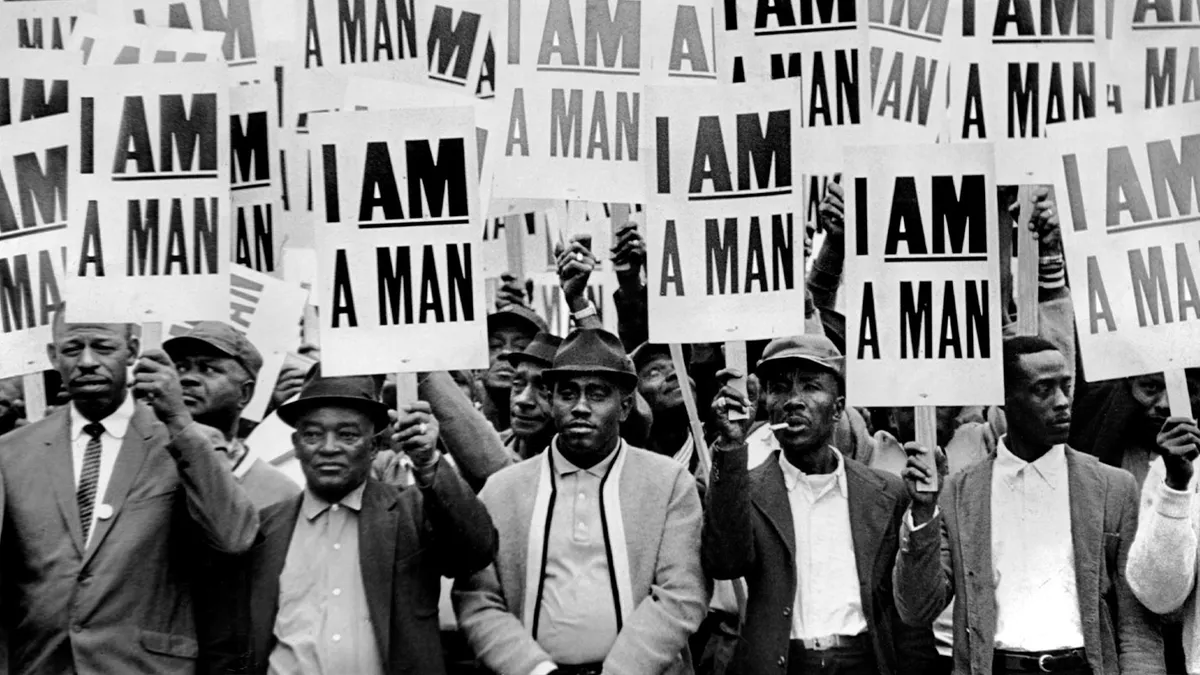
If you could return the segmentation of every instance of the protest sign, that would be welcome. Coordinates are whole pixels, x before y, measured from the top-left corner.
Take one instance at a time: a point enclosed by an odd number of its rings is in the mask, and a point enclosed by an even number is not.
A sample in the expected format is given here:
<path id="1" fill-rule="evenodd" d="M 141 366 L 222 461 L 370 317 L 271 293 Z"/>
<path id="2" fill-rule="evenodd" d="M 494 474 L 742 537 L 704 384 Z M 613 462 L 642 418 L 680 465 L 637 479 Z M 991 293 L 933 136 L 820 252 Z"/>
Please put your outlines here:
<path id="1" fill-rule="evenodd" d="M 646 92 L 648 120 L 653 122 L 653 136 L 648 138 L 646 237 L 650 340 L 657 343 L 712 342 L 769 338 L 804 333 L 804 270 L 804 225 L 794 215 L 802 212 L 802 190 L 799 168 L 802 152 L 798 101 L 799 83 L 787 81 L 708 87 L 649 87 Z"/>
<path id="2" fill-rule="evenodd" d="M 527 262 L 531 270 L 547 269 L 552 260 L 549 256 L 550 246 L 547 236 L 544 213 L 531 212 L 498 218 L 490 218 L 484 223 L 480 261 L 481 273 L 485 278 L 498 277 L 507 271 L 520 275 L 521 270 L 514 269 L 509 251 L 510 240 L 515 234 L 519 240 L 520 260 Z"/>
<path id="3" fill-rule="evenodd" d="M 21 125 L 28 121 L 68 112 L 69 107 L 71 78 L 78 75 L 78 58 L 68 52 L 0 49 L 0 129 Z"/>
<path id="4" fill-rule="evenodd" d="M 188 63 L 169 66 L 92 66 L 71 92 L 79 109 L 80 160 L 72 165 L 73 190 L 66 296 L 72 307 L 72 318 L 81 321 L 122 322 L 227 319 L 228 309 L 225 291 L 230 263 L 229 142 L 229 107 L 226 68 L 223 63 Z"/>
<path id="5" fill-rule="evenodd" d="M 1107 58 L 1107 45 L 1103 36 L 1104 16 L 1103 0 L 978 0 L 962 25 L 963 39 L 953 47 L 956 58 L 951 73 L 951 138 L 966 140 L 983 140 L 1044 138 L 1047 126 L 1057 123 L 1072 123 L 1108 114 L 1104 94 L 1112 79 Z"/>
<path id="6" fill-rule="evenodd" d="M 498 145 L 493 195 L 503 198 L 536 198 L 596 201 L 642 202 L 645 192 L 641 143 L 646 131 L 641 128 L 642 86 L 674 80 L 690 83 L 717 81 L 710 0 L 668 0 L 646 4 L 633 0 L 532 0 L 522 3 L 510 3 L 507 33 L 509 56 L 497 100 L 501 117 L 493 131 Z"/>
<path id="7" fill-rule="evenodd" d="M 368 374 L 487 367 L 486 310 L 483 305 L 483 281 L 475 262 L 479 216 L 473 109 L 465 107 L 333 113 L 316 116 L 310 121 L 315 160 L 317 247 L 323 372 L 330 375 Z"/>
<path id="8" fill-rule="evenodd" d="M 949 65 L 947 44 L 953 36 L 947 32 L 947 1 L 915 3 L 908 0 L 868 0 L 869 51 L 871 106 L 874 115 L 870 125 L 875 142 L 885 144 L 897 140 L 909 143 L 932 143 L 937 139 L 945 119 L 943 88 L 948 81 Z"/>
<path id="9" fill-rule="evenodd" d="M 814 173 L 833 173 L 842 169 L 841 147 L 849 143 L 862 143 L 871 117 L 867 86 L 869 74 L 866 0 L 843 0 L 816 2 L 809 0 L 754 0 L 750 2 L 725 3 L 721 50 L 723 82 L 752 83 L 795 77 L 800 83 L 796 107 L 803 127 L 821 127 L 825 133 L 812 136 L 807 142 L 805 169 Z"/>
<path id="10" fill-rule="evenodd" d="M 223 61 L 222 41 L 224 36 L 220 33 L 166 28 L 153 28 L 88 14 L 77 17 L 69 46 L 69 51 L 82 51 L 82 63 L 89 65 L 114 65 L 216 61 Z"/>
<path id="11" fill-rule="evenodd" d="M 78 16 L 94 11 L 96 0 L 40 0 L 36 2 L 0 2 L 0 45 L 22 49 L 47 50 L 65 50 L 73 26 Z"/>
<path id="12" fill-rule="evenodd" d="M 307 0 L 305 19 L 300 25 L 304 33 L 292 39 L 290 52 L 286 57 L 284 65 L 298 64 L 303 70 L 340 78 L 355 75 L 395 81 L 419 82 L 426 79 L 425 46 L 418 37 L 418 20 L 415 9 L 415 0 Z"/>
<path id="13" fill-rule="evenodd" d="M 1114 17 L 1114 38 L 1111 51 L 1121 86 L 1132 109 L 1149 109 L 1200 101 L 1200 8 L 1194 0 L 1138 0 L 1134 2 L 1122 2 Z"/>
<path id="14" fill-rule="evenodd" d="M 266 0 L 169 0 L 103 0 L 99 7 L 101 15 L 155 27 L 215 32 L 223 34 L 222 52 L 224 60 L 231 66 L 253 65 L 261 60 L 262 40 L 256 33 L 256 26 L 262 25 L 266 8 Z"/>
<path id="15" fill-rule="evenodd" d="M 1066 137 L 1054 140 L 1047 162 L 1053 163 L 1067 267 L 1072 273 L 1071 291 L 1076 312 L 1076 328 L 1086 380 L 1104 380 L 1200 365 L 1200 285 L 1200 251 L 1197 234 L 1200 224 L 1200 134 L 1193 111 L 1175 106 L 1081 124 Z"/>
<path id="16" fill-rule="evenodd" d="M 480 80 L 492 24 L 497 13 L 497 4 L 488 0 L 437 0 L 423 3 L 418 8 L 418 17 L 425 37 L 428 71 L 428 84 L 447 87 L 470 96 L 476 95 L 482 85 Z"/>
<path id="17" fill-rule="evenodd" d="M 278 128 L 275 123 L 278 105 L 274 83 L 260 81 L 230 88 L 230 107 L 231 176 L 230 199 L 232 209 L 232 262 L 250 267 L 260 272 L 276 273 L 281 262 L 281 250 L 286 241 L 284 230 L 275 228 L 275 215 L 280 211 L 281 177 L 279 166 Z"/>
<path id="18" fill-rule="evenodd" d="M 999 295 L 1000 257 L 997 244 L 999 237 L 992 148 L 984 144 L 848 147 L 845 179 L 847 254 L 845 276 L 848 303 L 847 388 L 856 405 L 877 406 L 989 405 L 1003 402 L 1001 330 L 1003 312 Z"/>
<path id="19" fill-rule="evenodd" d="M 37 372 L 50 367 L 46 354 L 46 345 L 50 343 L 53 312 L 61 297 L 68 214 L 68 165 L 74 158 L 68 144 L 75 136 L 73 115 L 65 114 L 28 122 L 19 126 L 0 127 L 0 378 Z"/>
<path id="20" fill-rule="evenodd" d="M 568 335 L 573 328 L 572 314 L 561 288 L 559 277 L 556 272 L 538 272 L 530 275 L 530 279 L 533 283 L 533 307 L 538 314 L 545 318 L 551 332 L 557 335 Z M 618 319 L 612 296 L 617 287 L 617 280 L 612 270 L 601 267 L 594 270 L 589 278 L 585 296 L 596 308 L 604 329 L 617 335 Z"/>

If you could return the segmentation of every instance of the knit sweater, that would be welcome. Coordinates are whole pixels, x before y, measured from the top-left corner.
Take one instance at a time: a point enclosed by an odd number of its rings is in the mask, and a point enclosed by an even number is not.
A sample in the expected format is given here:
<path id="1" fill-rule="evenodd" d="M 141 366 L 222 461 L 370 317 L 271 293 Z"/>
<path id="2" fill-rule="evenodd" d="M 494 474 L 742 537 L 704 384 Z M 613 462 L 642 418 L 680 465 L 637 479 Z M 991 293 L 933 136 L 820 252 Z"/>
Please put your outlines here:
<path id="1" fill-rule="evenodd" d="M 1178 491 L 1166 486 L 1164 464 L 1160 458 L 1152 463 L 1143 487 L 1138 530 L 1127 561 L 1126 577 L 1135 595 L 1148 609 L 1159 614 L 1171 614 L 1182 610 L 1183 626 L 1183 644 L 1188 675 L 1200 675 L 1200 636 L 1197 632 L 1197 615 L 1200 609 L 1197 603 L 1195 590 L 1197 574 L 1197 543 L 1200 538 L 1200 500 L 1195 497 L 1200 488 L 1200 470 L 1196 473 L 1186 491 Z"/>

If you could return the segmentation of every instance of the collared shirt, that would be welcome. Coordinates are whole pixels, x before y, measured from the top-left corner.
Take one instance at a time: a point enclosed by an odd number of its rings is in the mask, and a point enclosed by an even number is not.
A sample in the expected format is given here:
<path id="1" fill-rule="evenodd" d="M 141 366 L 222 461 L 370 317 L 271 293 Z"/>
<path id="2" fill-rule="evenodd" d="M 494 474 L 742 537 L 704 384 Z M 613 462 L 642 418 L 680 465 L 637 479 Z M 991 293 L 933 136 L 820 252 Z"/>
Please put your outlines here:
<path id="1" fill-rule="evenodd" d="M 844 457 L 832 447 L 838 465 L 833 473 L 808 475 L 790 463 L 781 451 L 779 458 L 793 519 L 796 548 L 796 591 L 792 616 L 791 639 L 802 639 L 838 635 L 853 636 L 867 631 L 867 625 L 862 606 L 856 559 L 851 530 Z"/>
<path id="2" fill-rule="evenodd" d="M 125 398 L 119 407 L 107 417 L 100 421 L 105 430 L 101 437 L 101 454 L 95 502 L 92 514 L 87 545 L 96 531 L 100 512 L 99 506 L 105 503 L 108 485 L 124 438 L 135 410 L 133 399 L 127 392 Z M 83 429 L 90 423 L 72 404 L 70 408 L 70 428 L 74 484 L 78 492 L 86 450 L 91 438 Z"/>
<path id="3" fill-rule="evenodd" d="M 280 578 L 279 607 L 273 630 L 277 643 L 269 658 L 269 675 L 341 675 L 349 672 L 358 675 L 383 675 L 384 671 L 369 613 L 359 562 L 358 522 L 365 483 L 334 504 L 330 504 L 306 489 Z"/>
<path id="4" fill-rule="evenodd" d="M 545 581 L 538 625 L 537 641 L 557 664 L 568 665 L 599 662 L 605 659 L 617 637 L 617 615 L 600 513 L 600 491 L 601 481 L 614 461 L 619 448 L 590 469 L 580 469 L 566 459 L 554 443 L 552 452 L 557 494 L 554 505 L 546 558 Z"/>
<path id="5" fill-rule="evenodd" d="M 1064 445 L 1058 445 L 1033 462 L 1027 462 L 1012 454 L 1001 437 L 993 467 L 991 506 L 992 515 L 991 532 L 992 559 L 995 581 L 996 621 L 995 643 L 998 648 L 1023 651 L 1041 651 L 1083 647 L 1083 640 L 1074 562 L 1067 460 Z"/>

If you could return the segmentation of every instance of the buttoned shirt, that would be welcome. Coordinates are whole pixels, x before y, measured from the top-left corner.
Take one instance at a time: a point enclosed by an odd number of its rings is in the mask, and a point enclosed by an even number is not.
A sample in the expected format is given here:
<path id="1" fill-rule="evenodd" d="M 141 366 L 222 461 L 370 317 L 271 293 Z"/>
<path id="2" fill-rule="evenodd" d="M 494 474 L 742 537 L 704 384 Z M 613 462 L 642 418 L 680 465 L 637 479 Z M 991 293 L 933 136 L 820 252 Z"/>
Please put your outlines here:
<path id="1" fill-rule="evenodd" d="M 100 505 L 106 503 L 106 494 L 116 460 L 135 409 L 133 398 L 127 393 L 121 405 L 107 417 L 100 421 L 104 428 L 104 433 L 100 436 L 101 444 L 101 453 L 95 501 L 93 508 L 87 544 L 94 535 L 101 512 Z M 87 447 L 92 437 L 83 430 L 90 422 L 72 404 L 70 410 L 70 428 L 74 485 L 78 491 Z"/>
<path id="2" fill-rule="evenodd" d="M 273 630 L 277 643 L 269 658 L 269 675 L 383 675 L 384 671 L 369 613 L 359 562 L 358 522 L 364 488 L 365 483 L 332 505 L 306 489 L 279 582 L 279 607 Z"/>
<path id="3" fill-rule="evenodd" d="M 1064 445 L 1058 445 L 1033 462 L 1024 461 L 1009 451 L 1003 437 L 998 444 L 993 467 L 991 505 L 991 534 L 992 560 L 995 582 L 996 622 L 995 643 L 997 648 L 1021 651 L 1041 651 L 1083 647 L 1083 640 L 1074 562 L 1067 462 Z"/>
<path id="4" fill-rule="evenodd" d="M 833 473 L 808 475 L 790 463 L 781 451 L 779 458 L 793 518 L 796 556 L 796 591 L 792 616 L 791 639 L 807 639 L 832 635 L 851 636 L 866 632 L 867 625 L 862 606 L 855 553 L 851 531 L 844 459 L 839 451 L 832 448 L 838 465 Z"/>
<path id="5" fill-rule="evenodd" d="M 580 469 L 568 461 L 554 443 L 551 449 L 556 482 L 556 494 L 546 555 L 545 581 L 538 625 L 537 641 L 557 665 L 570 665 L 599 662 L 605 659 L 617 637 L 616 609 L 602 525 L 599 499 L 601 482 L 616 457 L 616 449 L 602 461 L 588 469 Z"/>

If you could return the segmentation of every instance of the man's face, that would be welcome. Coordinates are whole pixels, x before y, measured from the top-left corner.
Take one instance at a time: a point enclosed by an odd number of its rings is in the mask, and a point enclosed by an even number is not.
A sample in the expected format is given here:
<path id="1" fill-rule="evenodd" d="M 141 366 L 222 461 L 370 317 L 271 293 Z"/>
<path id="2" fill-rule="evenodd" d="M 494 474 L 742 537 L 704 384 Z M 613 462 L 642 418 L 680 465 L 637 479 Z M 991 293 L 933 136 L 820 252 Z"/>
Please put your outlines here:
<path id="1" fill-rule="evenodd" d="M 963 408 L 957 406 L 937 406 L 936 411 L 936 434 L 939 447 L 946 448 L 957 430 L 957 418 Z M 892 425 L 898 440 L 907 442 L 915 439 L 915 408 L 908 406 L 892 408 L 890 413 Z"/>
<path id="2" fill-rule="evenodd" d="M 542 381 L 544 366 L 526 361 L 522 361 L 516 365 L 516 373 L 512 381 L 510 400 L 510 424 L 514 434 L 520 438 L 527 438 L 535 436 L 545 431 L 552 422 L 550 396 Z"/>
<path id="3" fill-rule="evenodd" d="M 638 390 L 649 405 L 653 413 L 676 409 L 683 405 L 683 397 L 676 369 L 669 355 L 665 354 L 660 354 L 655 356 L 641 367 L 638 372 L 639 378 Z"/>
<path id="4" fill-rule="evenodd" d="M 788 424 L 773 432 L 782 447 L 806 450 L 816 449 L 827 444 L 838 420 L 843 413 L 845 400 L 840 391 L 838 380 L 834 374 L 815 367 L 802 364 L 796 366 L 780 368 L 769 372 L 763 377 L 762 390 L 770 424 Z"/>
<path id="5" fill-rule="evenodd" d="M 489 332 L 489 361 L 490 365 L 484 381 L 485 386 L 496 389 L 506 389 L 511 387 L 515 370 L 506 358 L 501 357 L 510 354 L 522 352 L 532 340 L 534 335 L 527 330 L 513 326 L 501 326 Z"/>
<path id="6" fill-rule="evenodd" d="M 71 399 L 76 402 L 104 406 L 124 396 L 127 379 L 127 370 L 137 351 L 137 339 L 127 337 L 126 325 L 121 324 L 67 324 L 55 332 L 54 342 L 48 347 L 48 355 L 61 377 Z"/>
<path id="7" fill-rule="evenodd" d="M 299 419 L 292 437 L 295 451 L 310 489 L 316 494 L 329 501 L 337 501 L 367 480 L 375 453 L 374 428 L 368 416 L 356 409 L 337 407 L 319 407 L 308 411 Z"/>
<path id="8" fill-rule="evenodd" d="M 593 375 L 578 375 L 556 379 L 552 398 L 552 409 L 556 428 L 560 436 L 560 442 L 571 451 L 582 454 L 602 453 L 611 450 L 619 437 L 621 424 L 627 417 L 633 405 L 633 394 L 623 392 L 615 383 L 604 377 Z"/>
<path id="9" fill-rule="evenodd" d="M 1067 442 L 1070 428 L 1072 397 L 1072 372 L 1061 352 L 1052 350 L 1020 355 L 1015 381 L 1006 382 L 1005 411 L 1009 427 L 1028 442 L 1044 446 L 1051 446 Z"/>
<path id="10" fill-rule="evenodd" d="M 236 360 L 214 351 L 207 353 L 195 353 L 180 355 L 175 364 L 180 377 L 184 402 L 191 414 L 198 419 L 214 414 L 221 415 L 240 414 L 253 393 L 253 384 L 244 368 Z"/>
<path id="11" fill-rule="evenodd" d="M 1157 373 L 1128 378 L 1128 382 L 1131 395 L 1137 403 L 1142 412 L 1142 420 L 1147 430 L 1156 434 L 1170 414 L 1170 403 L 1166 389 L 1164 375 Z M 1200 376 L 1190 376 L 1187 378 L 1190 402 L 1193 415 L 1200 410 Z"/>

